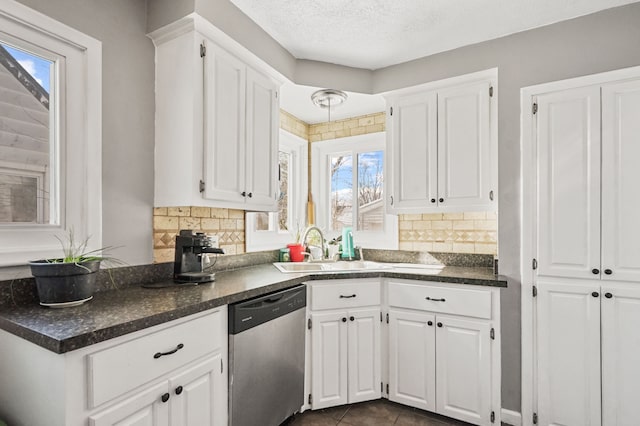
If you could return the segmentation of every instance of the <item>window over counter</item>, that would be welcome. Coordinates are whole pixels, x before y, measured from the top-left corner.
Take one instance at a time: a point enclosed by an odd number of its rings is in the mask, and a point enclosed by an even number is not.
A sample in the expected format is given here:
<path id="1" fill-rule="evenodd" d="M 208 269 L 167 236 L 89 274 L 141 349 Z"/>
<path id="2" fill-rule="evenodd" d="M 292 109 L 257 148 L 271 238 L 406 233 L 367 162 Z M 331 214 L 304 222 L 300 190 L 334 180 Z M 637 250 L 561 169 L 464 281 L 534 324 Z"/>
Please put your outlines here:
<path id="1" fill-rule="evenodd" d="M 279 136 L 279 173 L 278 196 L 278 212 L 257 212 L 253 213 L 247 212 L 246 217 L 246 251 L 248 252 L 281 248 L 294 240 L 292 234 L 298 226 L 303 227 L 306 222 L 304 206 L 307 190 L 307 152 L 307 141 L 281 129 Z"/>
<path id="2" fill-rule="evenodd" d="M 313 168 L 313 194 L 317 194 L 316 207 L 316 222 L 325 232 L 327 237 L 333 238 L 341 234 L 342 228 L 348 226 L 353 227 L 355 244 L 369 248 L 377 248 L 396 249 L 398 244 L 397 216 L 386 215 L 384 201 L 385 133 L 381 132 L 314 143 L 312 148 Z"/>
<path id="3" fill-rule="evenodd" d="M 0 6 L 0 239 L 0 266 L 19 265 L 38 258 L 60 256 L 60 246 L 55 237 L 63 235 L 72 227 L 78 239 L 91 237 L 88 250 L 101 246 L 101 46 L 100 42 L 14 1 L 5 1 Z"/>

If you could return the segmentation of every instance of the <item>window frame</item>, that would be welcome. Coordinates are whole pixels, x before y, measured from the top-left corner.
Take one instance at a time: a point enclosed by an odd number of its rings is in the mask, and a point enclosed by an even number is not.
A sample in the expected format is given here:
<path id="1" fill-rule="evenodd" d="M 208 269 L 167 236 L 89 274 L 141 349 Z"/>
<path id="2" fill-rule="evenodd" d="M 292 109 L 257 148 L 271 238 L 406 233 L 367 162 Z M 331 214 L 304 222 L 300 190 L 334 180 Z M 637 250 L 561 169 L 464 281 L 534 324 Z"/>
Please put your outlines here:
<path id="1" fill-rule="evenodd" d="M 390 170 L 386 162 L 390 160 L 386 150 L 386 132 L 381 132 L 372 133 L 312 143 L 312 168 L 317 171 L 312 177 L 312 193 L 317 194 L 316 203 L 316 221 L 318 226 L 322 228 L 328 241 L 340 235 L 340 231 L 330 231 L 330 213 L 331 183 L 329 173 L 329 163 L 331 156 L 338 154 L 352 155 L 352 161 L 356 164 L 358 154 L 373 151 L 383 151 L 383 174 Z M 397 216 L 387 214 L 385 201 L 385 209 L 383 227 L 383 231 L 367 231 L 357 230 L 357 203 L 352 215 L 354 219 L 353 232 L 355 244 L 366 248 L 393 249 L 398 249 L 398 223 Z M 357 178 L 357 171 L 352 174 Z"/>
<path id="2" fill-rule="evenodd" d="M 18 48 L 33 52 L 55 61 L 58 93 L 50 104 L 50 108 L 56 108 L 50 128 L 55 130 L 53 138 L 59 141 L 52 154 L 58 161 L 59 173 L 54 189 L 58 196 L 52 203 L 59 203 L 59 215 L 52 224 L 1 224 L 0 229 L 0 266 L 24 265 L 31 260 L 60 257 L 62 250 L 56 237 L 63 238 L 72 228 L 77 239 L 89 238 L 87 250 L 99 249 L 102 244 L 102 198 L 101 177 L 102 173 L 101 154 L 102 124 L 102 51 L 101 42 L 68 26 L 13 0 L 8 0 L 0 3 L 0 39 Z"/>
<path id="3" fill-rule="evenodd" d="M 288 225 L 290 230 L 295 228 L 297 223 L 303 226 L 306 222 L 305 200 L 308 189 L 308 141 L 279 128 L 279 145 L 278 150 L 291 153 L 291 160 L 288 180 L 293 183 L 289 193 L 289 202 Z M 269 219 L 270 229 L 266 231 L 254 231 L 257 212 L 246 212 L 245 235 L 246 252 L 251 252 L 283 248 L 289 243 L 293 242 L 293 237 L 290 231 L 281 231 L 277 228 L 278 212 L 269 212 Z"/>

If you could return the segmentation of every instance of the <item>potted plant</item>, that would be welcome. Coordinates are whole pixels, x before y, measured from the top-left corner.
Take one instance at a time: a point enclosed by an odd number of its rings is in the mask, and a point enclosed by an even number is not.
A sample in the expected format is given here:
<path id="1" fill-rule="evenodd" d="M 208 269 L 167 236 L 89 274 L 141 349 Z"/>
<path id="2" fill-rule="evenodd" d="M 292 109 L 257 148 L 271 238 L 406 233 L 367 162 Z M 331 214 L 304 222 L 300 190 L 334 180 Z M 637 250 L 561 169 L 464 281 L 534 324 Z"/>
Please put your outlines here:
<path id="1" fill-rule="evenodd" d="M 109 248 L 96 249 L 87 251 L 88 238 L 80 242 L 76 242 L 73 230 L 69 230 L 65 240 L 58 238 L 62 246 L 63 257 L 59 258 L 38 260 L 29 262 L 32 274 L 35 278 L 40 305 L 59 308 L 79 305 L 92 299 L 95 288 L 97 273 L 103 260 L 114 260 L 104 256 L 104 251 Z"/>

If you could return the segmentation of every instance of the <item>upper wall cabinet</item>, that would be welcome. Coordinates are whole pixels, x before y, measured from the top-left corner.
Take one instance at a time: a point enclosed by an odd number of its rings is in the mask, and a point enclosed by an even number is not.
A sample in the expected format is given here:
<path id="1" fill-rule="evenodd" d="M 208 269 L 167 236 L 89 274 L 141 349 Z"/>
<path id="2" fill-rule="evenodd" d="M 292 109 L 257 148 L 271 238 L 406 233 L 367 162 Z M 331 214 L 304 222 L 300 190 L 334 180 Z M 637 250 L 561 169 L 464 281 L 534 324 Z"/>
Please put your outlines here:
<path id="1" fill-rule="evenodd" d="M 279 82 L 270 75 L 270 70 L 205 20 L 194 15 L 159 30 L 150 35 L 156 46 L 155 202 L 155 206 L 179 206 L 186 205 L 234 208 L 246 210 L 267 211 L 277 210 L 278 156 Z"/>
<path id="2" fill-rule="evenodd" d="M 497 70 L 489 70 L 391 94 L 386 97 L 389 106 L 387 148 L 390 158 L 387 171 L 387 211 L 399 213 L 448 212 L 482 210 L 495 210 L 497 206 L 497 110 L 496 100 Z"/>

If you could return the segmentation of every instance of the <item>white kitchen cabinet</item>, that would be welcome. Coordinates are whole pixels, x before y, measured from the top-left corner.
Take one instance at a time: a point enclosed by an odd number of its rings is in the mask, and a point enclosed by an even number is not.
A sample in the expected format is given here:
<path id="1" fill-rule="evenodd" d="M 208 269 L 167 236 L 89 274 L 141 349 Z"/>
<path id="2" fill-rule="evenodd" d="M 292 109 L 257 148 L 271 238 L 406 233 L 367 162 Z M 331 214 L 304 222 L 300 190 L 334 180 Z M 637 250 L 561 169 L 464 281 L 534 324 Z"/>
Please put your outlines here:
<path id="1" fill-rule="evenodd" d="M 150 35 L 156 45 L 156 93 L 155 200 L 155 206 L 199 206 L 222 207 L 262 211 L 277 211 L 278 163 L 279 83 L 258 59 L 247 51 L 229 41 L 228 37 L 202 18 L 192 16 L 160 29 Z"/>
<path id="2" fill-rule="evenodd" d="M 537 311 L 538 324 L 537 331 L 537 356 L 538 360 L 537 379 L 538 418 L 541 425 L 574 425 L 595 426 L 600 425 L 600 303 L 599 284 L 585 280 L 584 284 L 563 284 L 542 282 L 538 282 Z"/>
<path id="3" fill-rule="evenodd" d="M 387 97 L 389 106 L 387 152 L 391 159 L 387 174 L 387 183 L 389 194 L 388 211 L 396 213 L 450 212 L 481 210 L 495 210 L 497 205 L 497 139 L 495 130 L 497 121 L 496 109 L 493 93 L 496 83 L 495 72 L 484 72 L 465 77 L 461 77 L 420 87 L 412 92 L 405 89 L 398 94 L 392 94 Z"/>
<path id="4" fill-rule="evenodd" d="M 315 282 L 309 285 L 312 310 L 310 314 L 311 364 L 311 407 L 317 409 L 381 398 L 380 328 L 380 282 L 367 280 L 341 280 L 335 283 Z M 372 298 L 377 306 L 368 306 L 373 294 L 378 294 Z"/>
<path id="5" fill-rule="evenodd" d="M 602 286 L 601 310 L 602 376 L 602 425 L 636 425 L 638 421 L 637 409 L 640 392 L 640 365 L 638 361 L 640 352 L 640 290 L 635 283 L 631 285 L 625 285 L 606 284 Z"/>
<path id="6" fill-rule="evenodd" d="M 499 293 L 494 289 L 473 288 L 458 285 L 452 286 L 441 283 L 420 283 L 391 279 L 388 284 L 389 323 L 389 400 L 430 411 L 478 425 L 488 425 L 499 420 L 500 399 Z M 471 298 L 476 299 L 476 305 L 468 303 Z"/>
<path id="7" fill-rule="evenodd" d="M 0 330 L 0 344 L 3 348 L 3 358 L 13 362 L 0 363 L 0 392 L 6 420 L 17 425 L 25 424 L 61 426 L 82 426 L 139 425 L 222 426 L 227 424 L 227 376 L 225 367 L 227 356 L 227 310 L 225 306 L 203 313 L 197 314 L 63 354 L 57 354 Z"/>

